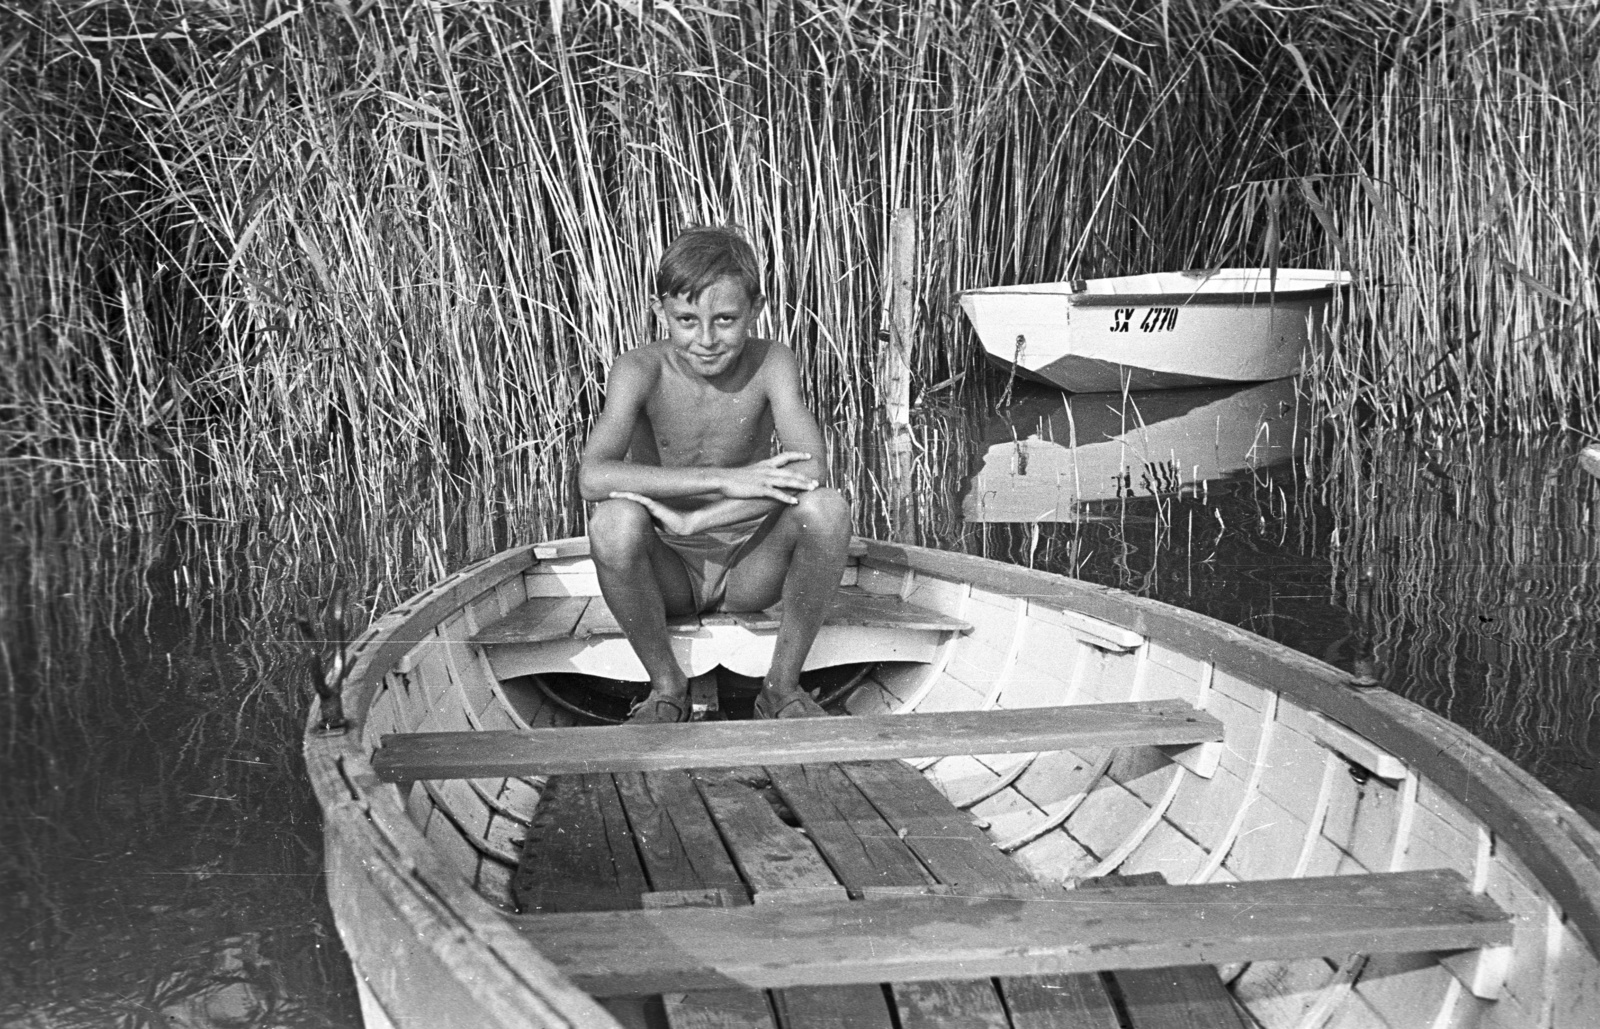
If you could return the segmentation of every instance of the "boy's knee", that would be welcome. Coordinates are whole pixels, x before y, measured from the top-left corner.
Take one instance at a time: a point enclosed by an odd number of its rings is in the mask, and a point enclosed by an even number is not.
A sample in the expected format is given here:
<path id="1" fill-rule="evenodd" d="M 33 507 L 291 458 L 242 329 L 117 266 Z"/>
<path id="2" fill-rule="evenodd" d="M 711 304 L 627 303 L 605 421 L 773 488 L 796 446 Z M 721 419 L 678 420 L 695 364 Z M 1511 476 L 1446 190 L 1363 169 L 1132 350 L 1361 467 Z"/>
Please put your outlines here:
<path id="1" fill-rule="evenodd" d="M 825 487 L 808 491 L 798 495 L 794 508 L 800 519 L 803 530 L 828 536 L 848 536 L 850 529 L 850 510 L 848 502 L 839 490 Z"/>
<path id="2" fill-rule="evenodd" d="M 653 525 L 648 511 L 635 501 L 620 499 L 609 499 L 599 503 L 590 515 L 588 533 L 592 557 L 598 561 L 616 560 L 634 554 L 647 538 L 647 534 L 653 532 Z"/>

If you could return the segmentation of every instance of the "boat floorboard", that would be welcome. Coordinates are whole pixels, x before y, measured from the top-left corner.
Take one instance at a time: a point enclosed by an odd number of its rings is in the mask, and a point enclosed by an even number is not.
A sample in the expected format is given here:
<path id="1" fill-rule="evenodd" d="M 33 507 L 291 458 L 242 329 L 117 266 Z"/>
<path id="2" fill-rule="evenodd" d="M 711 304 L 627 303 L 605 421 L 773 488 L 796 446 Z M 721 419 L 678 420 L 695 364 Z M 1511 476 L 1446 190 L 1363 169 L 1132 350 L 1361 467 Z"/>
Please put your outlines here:
<path id="1" fill-rule="evenodd" d="M 923 893 L 995 898 L 1070 897 L 1060 884 L 1041 883 L 999 850 L 925 778 L 899 760 L 556 776 L 527 840 L 515 888 L 530 932 L 548 913 L 649 908 L 737 907 L 769 911 L 782 904 L 794 915 L 847 902 L 847 897 L 875 899 Z M 753 1029 L 927 1029 L 944 1026 L 1044 1029 L 1060 1026 L 1113 1029 L 1120 1024 L 1114 994 L 1125 998 L 1123 1017 L 1136 1027 L 1172 1024 L 1167 1014 L 1204 1015 L 1216 1026 L 1238 1025 L 1238 1017 L 1214 970 L 1206 967 L 1136 972 L 1120 987 L 1102 973 L 927 980 L 875 984 L 793 985 L 774 989 L 702 988 L 647 1002 L 634 998 L 607 1002 L 630 1026 L 723 1026 Z M 633 887 L 645 891 L 630 904 L 621 895 Z M 1165 983 L 1181 984 L 1181 1006 Z"/>
<path id="2" fill-rule="evenodd" d="M 637 1026 L 726 1026 L 774 1029 L 993 1026 L 999 1029 L 1046 1029 L 1057 1026 L 1247 1026 L 1211 964 L 1189 964 L 1197 954 L 1212 962 L 1367 951 L 1439 950 L 1505 944 L 1510 922 L 1452 871 L 1430 871 L 1177 887 L 1145 885 L 1159 876 L 1070 891 L 1031 879 L 925 778 L 899 760 L 566 776 L 553 779 L 548 816 L 535 819 L 518 878 L 519 900 L 531 912 L 513 922 L 575 980 Z M 631 888 L 643 893 L 632 905 L 619 896 Z M 559 819 L 587 820 L 559 833 Z"/>

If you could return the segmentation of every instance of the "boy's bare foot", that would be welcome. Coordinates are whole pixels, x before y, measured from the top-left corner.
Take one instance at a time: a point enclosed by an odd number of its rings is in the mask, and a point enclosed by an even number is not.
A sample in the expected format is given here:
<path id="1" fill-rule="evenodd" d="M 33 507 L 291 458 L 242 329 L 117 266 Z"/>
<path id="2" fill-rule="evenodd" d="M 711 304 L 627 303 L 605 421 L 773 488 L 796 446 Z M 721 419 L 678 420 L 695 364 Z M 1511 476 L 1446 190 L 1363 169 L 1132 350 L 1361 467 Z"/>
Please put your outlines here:
<path id="1" fill-rule="evenodd" d="M 624 724 L 645 724 L 680 723 L 688 720 L 691 712 L 691 703 L 687 694 L 671 694 L 658 690 L 652 690 L 646 697 L 633 707 Z"/>
<path id="2" fill-rule="evenodd" d="M 824 717 L 828 714 L 810 695 L 802 689 L 790 692 L 777 693 L 764 687 L 757 696 L 754 706 L 754 717 L 758 719 L 779 719 L 809 717 Z"/>

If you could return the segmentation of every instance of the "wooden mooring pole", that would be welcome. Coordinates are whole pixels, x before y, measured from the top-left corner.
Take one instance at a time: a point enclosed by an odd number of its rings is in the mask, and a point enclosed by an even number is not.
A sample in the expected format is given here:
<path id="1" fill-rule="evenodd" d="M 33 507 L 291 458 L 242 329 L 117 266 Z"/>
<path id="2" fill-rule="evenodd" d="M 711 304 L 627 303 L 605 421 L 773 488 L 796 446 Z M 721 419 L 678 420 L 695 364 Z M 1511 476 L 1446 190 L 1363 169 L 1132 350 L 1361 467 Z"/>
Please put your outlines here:
<path id="1" fill-rule="evenodd" d="M 888 292 L 889 338 L 880 369 L 880 400 L 885 430 L 885 458 L 883 471 L 888 494 L 891 539 L 903 541 L 911 532 L 911 383 L 910 362 L 914 324 L 914 270 L 917 241 L 917 226 L 913 209 L 901 208 L 893 216 L 888 263 Z"/>

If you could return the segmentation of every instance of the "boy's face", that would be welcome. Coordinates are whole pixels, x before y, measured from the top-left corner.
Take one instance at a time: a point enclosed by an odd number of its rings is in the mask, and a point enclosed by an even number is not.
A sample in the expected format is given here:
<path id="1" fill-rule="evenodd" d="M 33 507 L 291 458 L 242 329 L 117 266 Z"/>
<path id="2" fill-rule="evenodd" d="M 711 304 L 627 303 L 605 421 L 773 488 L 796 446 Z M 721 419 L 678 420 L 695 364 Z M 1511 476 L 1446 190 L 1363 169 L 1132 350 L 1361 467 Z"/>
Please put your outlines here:
<path id="1" fill-rule="evenodd" d="M 652 307 L 666 327 L 670 343 L 693 372 L 705 379 L 717 379 L 736 365 L 764 304 L 764 298 L 751 298 L 736 280 L 724 277 L 713 282 L 692 302 L 682 295 L 659 298 Z"/>

